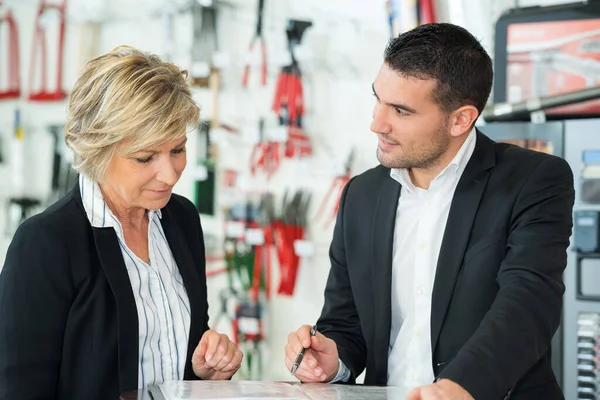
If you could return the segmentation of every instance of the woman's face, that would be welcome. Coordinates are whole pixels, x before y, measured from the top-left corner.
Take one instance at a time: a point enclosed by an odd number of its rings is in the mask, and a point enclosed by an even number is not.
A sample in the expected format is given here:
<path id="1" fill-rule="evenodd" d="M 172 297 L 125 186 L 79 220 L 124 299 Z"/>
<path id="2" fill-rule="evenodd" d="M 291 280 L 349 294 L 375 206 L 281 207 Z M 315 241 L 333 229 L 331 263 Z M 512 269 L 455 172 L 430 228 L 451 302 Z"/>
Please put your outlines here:
<path id="1" fill-rule="evenodd" d="M 120 155 L 122 146 L 118 148 L 110 162 L 103 179 L 100 183 L 105 194 L 110 196 L 111 200 L 128 209 L 133 208 L 143 208 L 147 210 L 156 210 L 165 206 L 169 200 L 174 186 L 179 179 L 187 163 L 185 148 L 187 138 L 186 137 L 168 142 L 154 148 L 143 150 L 126 156 Z"/>

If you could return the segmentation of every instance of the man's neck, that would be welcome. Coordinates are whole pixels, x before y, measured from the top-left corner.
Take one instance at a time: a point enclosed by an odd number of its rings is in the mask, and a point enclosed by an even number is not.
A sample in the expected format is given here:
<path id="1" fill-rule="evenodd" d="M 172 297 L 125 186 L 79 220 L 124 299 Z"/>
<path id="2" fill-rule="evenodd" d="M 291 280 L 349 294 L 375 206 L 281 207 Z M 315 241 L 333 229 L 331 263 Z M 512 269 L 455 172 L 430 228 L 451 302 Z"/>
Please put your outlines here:
<path id="1" fill-rule="evenodd" d="M 462 147 L 469 135 L 468 133 L 455 140 L 451 140 L 448 149 L 440 157 L 424 168 L 412 168 L 408 170 L 412 183 L 417 187 L 428 190 L 433 180 L 450 164 Z"/>

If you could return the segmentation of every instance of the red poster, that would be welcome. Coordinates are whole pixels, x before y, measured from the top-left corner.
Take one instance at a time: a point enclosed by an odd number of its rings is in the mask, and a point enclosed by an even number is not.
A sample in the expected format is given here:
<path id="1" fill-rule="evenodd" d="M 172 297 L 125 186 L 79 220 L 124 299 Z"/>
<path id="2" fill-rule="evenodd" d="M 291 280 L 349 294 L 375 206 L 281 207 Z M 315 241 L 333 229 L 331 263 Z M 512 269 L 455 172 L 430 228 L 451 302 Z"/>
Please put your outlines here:
<path id="1" fill-rule="evenodd" d="M 508 26 L 507 43 L 507 100 L 511 102 L 526 100 L 534 97 L 552 95 L 598 86 L 600 79 L 600 19 L 556 21 L 512 24 Z M 548 114 L 600 114 L 600 99 L 568 106 L 558 107 L 548 111 Z"/>

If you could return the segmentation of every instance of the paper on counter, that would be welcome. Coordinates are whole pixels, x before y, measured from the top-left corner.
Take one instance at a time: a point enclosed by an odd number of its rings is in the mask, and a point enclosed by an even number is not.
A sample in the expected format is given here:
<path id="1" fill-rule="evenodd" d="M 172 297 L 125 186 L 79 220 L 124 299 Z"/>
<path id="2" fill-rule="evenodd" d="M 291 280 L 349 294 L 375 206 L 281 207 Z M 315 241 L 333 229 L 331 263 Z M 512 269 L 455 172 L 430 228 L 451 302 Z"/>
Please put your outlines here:
<path id="1" fill-rule="evenodd" d="M 389 400 L 404 399 L 407 394 L 404 389 L 397 387 L 374 387 L 355 385 L 316 384 L 306 384 L 279 382 L 241 381 L 185 381 L 181 382 L 169 382 L 159 386 L 166 400 L 365 400 Z"/>

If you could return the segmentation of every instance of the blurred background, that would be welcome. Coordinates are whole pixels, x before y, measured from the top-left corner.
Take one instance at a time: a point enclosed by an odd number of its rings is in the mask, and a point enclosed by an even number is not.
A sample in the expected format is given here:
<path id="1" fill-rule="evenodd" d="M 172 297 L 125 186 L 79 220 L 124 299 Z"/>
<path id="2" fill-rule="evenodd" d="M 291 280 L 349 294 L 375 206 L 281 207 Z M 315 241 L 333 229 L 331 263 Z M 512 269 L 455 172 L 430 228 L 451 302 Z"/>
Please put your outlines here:
<path id="1" fill-rule="evenodd" d="M 340 190 L 349 178 L 376 165 L 376 136 L 369 130 L 373 101 L 371 84 L 381 64 L 383 50 L 389 38 L 425 22 L 451 22 L 465 27 L 479 38 L 494 60 L 496 81 L 487 112 L 477 125 L 492 138 L 560 155 L 570 161 L 579 182 L 576 216 L 576 237 L 565 278 L 570 287 L 565 296 L 565 319 L 555 339 L 555 368 L 568 398 L 597 398 L 595 341 L 600 309 L 600 276 L 597 272 L 599 189 L 597 167 L 600 157 L 598 85 L 600 60 L 600 7 L 598 2 L 567 2 L 544 0 L 222 0 L 0 0 L 0 269 L 14 230 L 24 219 L 39 212 L 70 190 L 76 178 L 63 138 L 65 110 L 70 90 L 85 62 L 122 44 L 154 53 L 188 71 L 195 99 L 201 108 L 202 123 L 188 135 L 188 166 L 175 190 L 196 204 L 205 232 L 211 327 L 232 336 L 247 354 L 245 364 L 236 379 L 290 380 L 283 359 L 288 334 L 302 324 L 314 324 L 320 313 L 329 265 L 328 252 Z M 289 109 L 285 103 L 285 97 L 302 96 L 303 109 Z"/>

